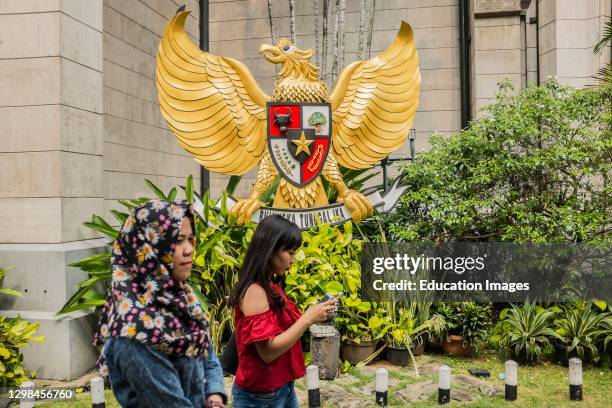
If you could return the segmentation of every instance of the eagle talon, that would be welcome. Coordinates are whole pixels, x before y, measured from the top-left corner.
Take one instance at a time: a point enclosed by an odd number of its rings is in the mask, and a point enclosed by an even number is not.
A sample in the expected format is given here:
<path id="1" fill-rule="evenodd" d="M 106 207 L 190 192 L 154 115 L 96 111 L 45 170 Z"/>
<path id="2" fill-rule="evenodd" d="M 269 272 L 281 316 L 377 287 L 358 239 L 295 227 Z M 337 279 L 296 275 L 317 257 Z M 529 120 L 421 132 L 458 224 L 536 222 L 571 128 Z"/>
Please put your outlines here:
<path id="1" fill-rule="evenodd" d="M 344 203 L 351 212 L 351 216 L 355 222 L 358 222 L 373 215 L 373 207 L 364 195 L 359 192 L 352 190 L 346 190 L 346 192 L 340 194 L 337 201 L 341 203 Z"/>
<path id="2" fill-rule="evenodd" d="M 251 220 L 252 215 L 265 204 L 257 199 L 248 198 L 239 200 L 237 204 L 230 210 L 229 215 L 236 218 L 236 222 L 239 226 Z"/>

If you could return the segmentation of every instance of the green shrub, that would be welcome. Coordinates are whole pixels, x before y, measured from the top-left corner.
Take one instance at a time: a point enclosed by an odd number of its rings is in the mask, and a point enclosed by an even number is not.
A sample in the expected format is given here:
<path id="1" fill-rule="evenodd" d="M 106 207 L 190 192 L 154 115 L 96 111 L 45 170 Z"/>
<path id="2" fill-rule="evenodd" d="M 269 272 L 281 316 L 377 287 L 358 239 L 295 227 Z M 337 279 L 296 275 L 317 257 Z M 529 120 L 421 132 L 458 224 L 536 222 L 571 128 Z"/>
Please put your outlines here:
<path id="1" fill-rule="evenodd" d="M 322 299 L 326 293 L 336 294 L 341 291 L 344 293 L 339 305 L 339 310 L 335 320 L 336 326 L 342 334 L 343 339 L 350 339 L 358 342 L 363 341 L 370 341 L 383 336 L 380 329 L 370 324 L 370 319 L 374 316 L 380 315 L 381 311 L 376 303 L 362 301 L 360 294 L 361 281 L 359 260 L 363 241 L 354 238 L 353 225 L 350 221 L 339 226 L 324 224 L 302 233 L 303 245 L 296 251 L 294 264 L 287 274 L 285 279 L 287 296 L 298 305 L 302 311 L 318 300 Z"/>
<path id="2" fill-rule="evenodd" d="M 575 303 L 562 306 L 562 311 L 555 322 L 556 331 L 559 336 L 560 343 L 567 348 L 567 355 L 576 355 L 580 358 L 590 360 L 595 362 L 599 361 L 600 356 L 600 352 L 605 350 L 612 336 L 610 329 L 612 326 L 612 316 L 608 313 L 595 309 L 593 302 L 586 303 Z"/>
<path id="3" fill-rule="evenodd" d="M 409 187 L 395 213 L 381 217 L 391 239 L 408 241 L 437 240 L 536 242 L 585 242 L 610 241 L 610 210 L 612 150 L 610 103 L 612 95 L 612 87 L 577 90 L 548 80 L 540 86 L 532 85 L 515 96 L 509 96 L 505 84 L 495 102 L 488 106 L 483 116 L 460 133 L 448 137 L 432 136 L 430 150 L 420 154 L 412 164 L 405 166 L 403 180 Z"/>
<path id="4" fill-rule="evenodd" d="M 38 330 L 39 325 L 23 320 L 19 317 L 11 318 L 0 316 L 0 387 L 14 387 L 19 385 L 28 379 L 28 375 L 22 365 L 23 356 L 19 349 L 33 341 L 44 341 L 44 336 L 34 337 L 33 334 Z M 20 292 L 12 290 L 0 288 L 0 295 L 22 296 Z M 0 284 L 1 284 L 6 272 L 5 268 L 0 267 Z M 35 373 L 31 372 L 29 377 L 33 377 Z"/>
<path id="5" fill-rule="evenodd" d="M 535 303 L 526 302 L 521 306 L 513 305 L 509 308 L 504 309 L 500 314 L 500 320 L 497 324 L 494 331 L 493 341 L 497 341 L 499 345 L 509 350 L 512 357 L 522 363 L 535 363 L 540 361 L 545 348 L 551 348 L 550 339 L 560 337 L 552 328 L 553 312 L 535 305 Z"/>
<path id="6" fill-rule="evenodd" d="M 29 378 L 22 364 L 24 355 L 20 352 L 20 348 L 33 341 L 44 341 L 44 336 L 34 337 L 32 334 L 38 330 L 39 325 L 23 320 L 19 317 L 13 318 L 8 318 L 4 316 L 0 316 L 0 387 L 11 387 L 18 386 Z M 28 375 L 32 377 L 36 374 L 32 372 Z"/>
<path id="7" fill-rule="evenodd" d="M 357 301 L 356 295 L 359 291 L 360 285 L 360 275 L 359 256 L 361 252 L 361 241 L 353 239 L 352 223 L 348 222 L 338 227 L 325 224 L 302 233 L 303 241 L 302 247 L 295 252 L 295 263 L 285 276 L 286 292 L 303 310 L 328 293 L 336 294 L 342 290 L 345 294 L 342 303 Z"/>
<path id="8" fill-rule="evenodd" d="M 461 336 L 463 342 L 469 344 L 477 351 L 480 344 L 488 338 L 489 334 L 489 330 L 492 324 L 491 307 L 491 303 L 461 302 L 435 303 L 432 313 L 440 315 L 444 319 L 443 338 L 453 335 Z"/>

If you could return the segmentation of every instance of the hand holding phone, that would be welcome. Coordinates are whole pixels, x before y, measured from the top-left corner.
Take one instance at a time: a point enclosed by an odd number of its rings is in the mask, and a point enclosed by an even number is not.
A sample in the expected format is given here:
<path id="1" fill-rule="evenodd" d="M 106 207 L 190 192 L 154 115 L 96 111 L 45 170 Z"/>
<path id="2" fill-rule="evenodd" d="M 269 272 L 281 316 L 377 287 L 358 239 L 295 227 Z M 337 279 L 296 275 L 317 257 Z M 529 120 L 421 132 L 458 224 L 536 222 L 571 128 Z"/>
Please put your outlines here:
<path id="1" fill-rule="evenodd" d="M 338 309 L 338 302 L 341 297 L 344 293 L 341 291 L 335 296 L 329 293 L 327 293 L 319 303 L 325 302 L 330 300 L 334 300 L 336 303 L 334 309 L 329 314 L 329 318 L 323 323 L 331 323 L 335 317 L 337 313 Z"/>

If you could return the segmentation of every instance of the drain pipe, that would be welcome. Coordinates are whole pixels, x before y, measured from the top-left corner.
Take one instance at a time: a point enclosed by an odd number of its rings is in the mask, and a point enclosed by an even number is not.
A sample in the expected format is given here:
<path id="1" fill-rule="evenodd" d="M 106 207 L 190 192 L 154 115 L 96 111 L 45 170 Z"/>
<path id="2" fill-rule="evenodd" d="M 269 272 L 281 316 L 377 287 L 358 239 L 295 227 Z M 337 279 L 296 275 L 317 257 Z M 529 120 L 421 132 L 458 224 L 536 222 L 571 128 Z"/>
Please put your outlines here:
<path id="1" fill-rule="evenodd" d="M 209 0 L 200 0 L 199 3 L 200 12 L 199 17 L 200 41 L 200 49 L 207 52 L 209 51 Z M 200 165 L 200 193 L 203 198 L 204 193 L 210 189 L 210 174 L 209 170 Z"/>
<path id="2" fill-rule="evenodd" d="M 539 12 L 539 5 L 540 1 L 539 0 L 535 0 L 536 2 L 536 17 L 535 15 L 536 23 L 536 53 L 537 59 L 536 57 L 537 80 L 537 84 L 539 87 L 540 83 L 540 46 L 539 31 L 540 27 Z"/>
<path id="3" fill-rule="evenodd" d="M 460 89 L 461 111 L 461 129 L 467 127 L 471 117 L 470 94 L 470 50 L 469 45 L 470 41 L 469 24 L 469 0 L 459 0 L 459 41 L 460 63 Z"/>

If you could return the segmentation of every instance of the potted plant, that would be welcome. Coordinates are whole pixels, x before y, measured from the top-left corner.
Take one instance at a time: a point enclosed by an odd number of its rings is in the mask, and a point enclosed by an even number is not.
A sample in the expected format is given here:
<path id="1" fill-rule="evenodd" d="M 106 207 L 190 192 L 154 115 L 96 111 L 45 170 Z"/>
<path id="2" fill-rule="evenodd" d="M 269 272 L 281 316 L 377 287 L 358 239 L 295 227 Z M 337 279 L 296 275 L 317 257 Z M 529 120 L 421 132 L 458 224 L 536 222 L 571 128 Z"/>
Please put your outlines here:
<path id="1" fill-rule="evenodd" d="M 468 356 L 472 354 L 473 350 L 477 350 L 480 343 L 487 338 L 489 329 L 491 325 L 491 307 L 489 303 L 463 302 L 453 302 L 455 303 L 438 304 L 437 309 L 437 314 L 441 315 L 445 321 L 442 338 L 442 349 L 446 354 L 460 356 Z"/>
<path id="2" fill-rule="evenodd" d="M 492 338 L 494 341 L 498 340 L 500 345 L 509 350 L 511 358 L 521 364 L 530 364 L 538 362 L 541 358 L 543 351 L 546 347 L 552 347 L 550 339 L 561 337 L 551 328 L 552 324 L 553 312 L 537 306 L 534 303 L 526 302 L 521 306 L 513 305 L 509 308 L 504 309 L 500 314 L 500 320 L 496 326 Z"/>
<path id="3" fill-rule="evenodd" d="M 370 325 L 384 327 L 381 331 L 384 335 L 386 343 L 387 358 L 389 362 L 395 365 L 407 366 L 411 359 L 418 373 L 418 369 L 414 356 L 422 354 L 424 349 L 425 335 L 429 333 L 439 334 L 444 324 L 442 317 L 439 315 L 429 316 L 429 304 L 413 302 L 394 302 L 388 304 L 387 312 L 384 319 L 377 317 L 371 319 Z"/>
<path id="4" fill-rule="evenodd" d="M 378 308 L 370 302 L 363 302 L 355 292 L 345 299 L 336 318 L 336 325 L 342 334 L 341 356 L 343 360 L 355 365 L 364 361 L 368 361 L 374 354 L 376 350 L 377 338 L 376 328 L 369 327 L 369 318 Z"/>
<path id="5" fill-rule="evenodd" d="M 601 339 L 607 338 L 611 334 L 606 328 L 609 324 L 611 317 L 609 313 L 595 310 L 592 302 L 584 303 L 580 302 L 564 306 L 558 320 L 555 321 L 556 331 L 559 335 L 559 339 L 555 346 L 557 354 L 557 361 L 567 367 L 569 358 L 578 357 L 584 361 L 596 362 L 599 357 L 599 351 L 597 346 Z"/>

